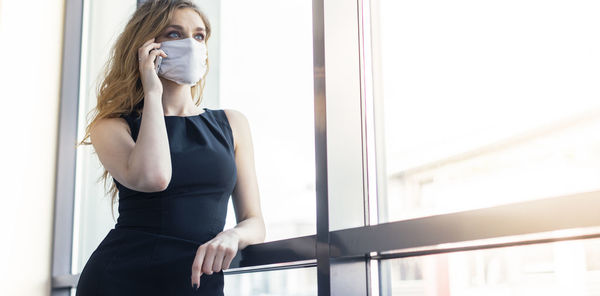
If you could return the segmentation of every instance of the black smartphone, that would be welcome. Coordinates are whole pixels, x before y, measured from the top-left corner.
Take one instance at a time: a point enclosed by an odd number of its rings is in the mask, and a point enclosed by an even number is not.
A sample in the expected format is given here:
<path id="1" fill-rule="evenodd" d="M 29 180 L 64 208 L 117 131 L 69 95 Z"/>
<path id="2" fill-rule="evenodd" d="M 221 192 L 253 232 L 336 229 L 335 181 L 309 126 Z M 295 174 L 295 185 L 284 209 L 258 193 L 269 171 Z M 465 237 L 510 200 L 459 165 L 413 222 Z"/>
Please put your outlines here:
<path id="1" fill-rule="evenodd" d="M 162 62 L 162 56 L 158 56 L 156 60 L 155 59 L 155 63 L 156 73 L 158 73 Z"/>

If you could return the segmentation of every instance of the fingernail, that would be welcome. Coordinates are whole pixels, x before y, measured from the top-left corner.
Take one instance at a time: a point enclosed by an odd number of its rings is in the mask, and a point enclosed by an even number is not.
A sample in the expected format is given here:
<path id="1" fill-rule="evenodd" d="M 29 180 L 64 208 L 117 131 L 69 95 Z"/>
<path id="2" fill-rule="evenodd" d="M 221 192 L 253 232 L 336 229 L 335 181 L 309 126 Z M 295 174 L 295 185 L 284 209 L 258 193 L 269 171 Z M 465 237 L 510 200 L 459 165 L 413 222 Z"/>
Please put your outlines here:
<path id="1" fill-rule="evenodd" d="M 194 283 L 193 286 L 194 290 L 198 290 L 198 284 Z"/>

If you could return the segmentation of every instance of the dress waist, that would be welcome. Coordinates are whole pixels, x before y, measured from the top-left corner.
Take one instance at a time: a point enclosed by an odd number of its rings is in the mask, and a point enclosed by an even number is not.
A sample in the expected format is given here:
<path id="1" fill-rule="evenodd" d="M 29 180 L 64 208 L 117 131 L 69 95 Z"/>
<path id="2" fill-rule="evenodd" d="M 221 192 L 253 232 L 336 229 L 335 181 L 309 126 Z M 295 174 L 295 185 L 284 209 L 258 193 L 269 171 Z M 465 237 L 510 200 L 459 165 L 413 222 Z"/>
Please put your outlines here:
<path id="1" fill-rule="evenodd" d="M 185 195 L 181 196 L 160 196 L 149 198 L 130 198 L 119 200 L 119 215 L 114 229 L 125 229 L 137 231 L 190 241 L 203 243 L 213 238 L 219 233 L 223 231 L 227 209 L 227 200 L 221 196 L 205 195 Z"/>
<path id="2" fill-rule="evenodd" d="M 177 241 L 190 244 L 196 245 L 200 245 L 204 243 L 204 242 L 173 236 L 164 234 L 157 232 L 149 231 L 142 229 L 134 227 L 124 226 L 116 224 L 114 229 L 109 232 L 126 232 L 133 233 L 139 235 L 157 238 Z"/>

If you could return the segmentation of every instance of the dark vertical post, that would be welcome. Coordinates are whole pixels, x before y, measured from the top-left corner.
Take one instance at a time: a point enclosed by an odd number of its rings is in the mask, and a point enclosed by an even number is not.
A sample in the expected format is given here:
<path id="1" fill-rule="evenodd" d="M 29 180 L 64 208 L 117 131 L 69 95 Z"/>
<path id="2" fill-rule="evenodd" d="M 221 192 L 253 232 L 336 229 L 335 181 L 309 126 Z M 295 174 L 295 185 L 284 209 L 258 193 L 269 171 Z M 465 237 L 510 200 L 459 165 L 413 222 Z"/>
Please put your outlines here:
<path id="1" fill-rule="evenodd" d="M 316 202 L 317 234 L 316 247 L 318 280 L 318 296 L 330 296 L 330 274 L 329 251 L 329 224 L 328 201 L 327 164 L 327 141 L 326 118 L 325 52 L 324 35 L 324 0 L 313 0 L 312 4 L 313 18 L 313 54 L 314 76 L 314 95 L 316 162 Z"/>

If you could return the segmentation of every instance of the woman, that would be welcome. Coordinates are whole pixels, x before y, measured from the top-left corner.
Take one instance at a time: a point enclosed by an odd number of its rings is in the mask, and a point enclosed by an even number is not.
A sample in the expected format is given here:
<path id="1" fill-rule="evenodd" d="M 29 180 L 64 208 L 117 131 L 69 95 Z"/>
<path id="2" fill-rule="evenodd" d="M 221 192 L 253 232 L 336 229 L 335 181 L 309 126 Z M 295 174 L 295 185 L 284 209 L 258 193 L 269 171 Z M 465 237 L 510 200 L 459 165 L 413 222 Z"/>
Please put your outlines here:
<path id="1" fill-rule="evenodd" d="M 117 222 L 90 257 L 80 275 L 76 295 L 223 295 L 223 269 L 227 269 L 236 253 L 248 245 L 264 241 L 265 229 L 261 211 L 254 164 L 253 147 L 248 120 L 237 110 L 198 108 L 208 65 L 206 42 L 210 36 L 211 27 L 205 15 L 190 1 L 149 0 L 137 9 L 116 42 L 98 93 L 97 113 L 87 128 L 84 140 L 89 137 L 91 141 L 78 144 L 91 144 L 105 169 L 104 176 L 105 183 L 109 172 L 114 181 L 111 191 L 113 202 L 119 190 L 119 215 Z M 233 202 L 238 223 L 234 228 L 223 231 L 229 195 Z"/>

